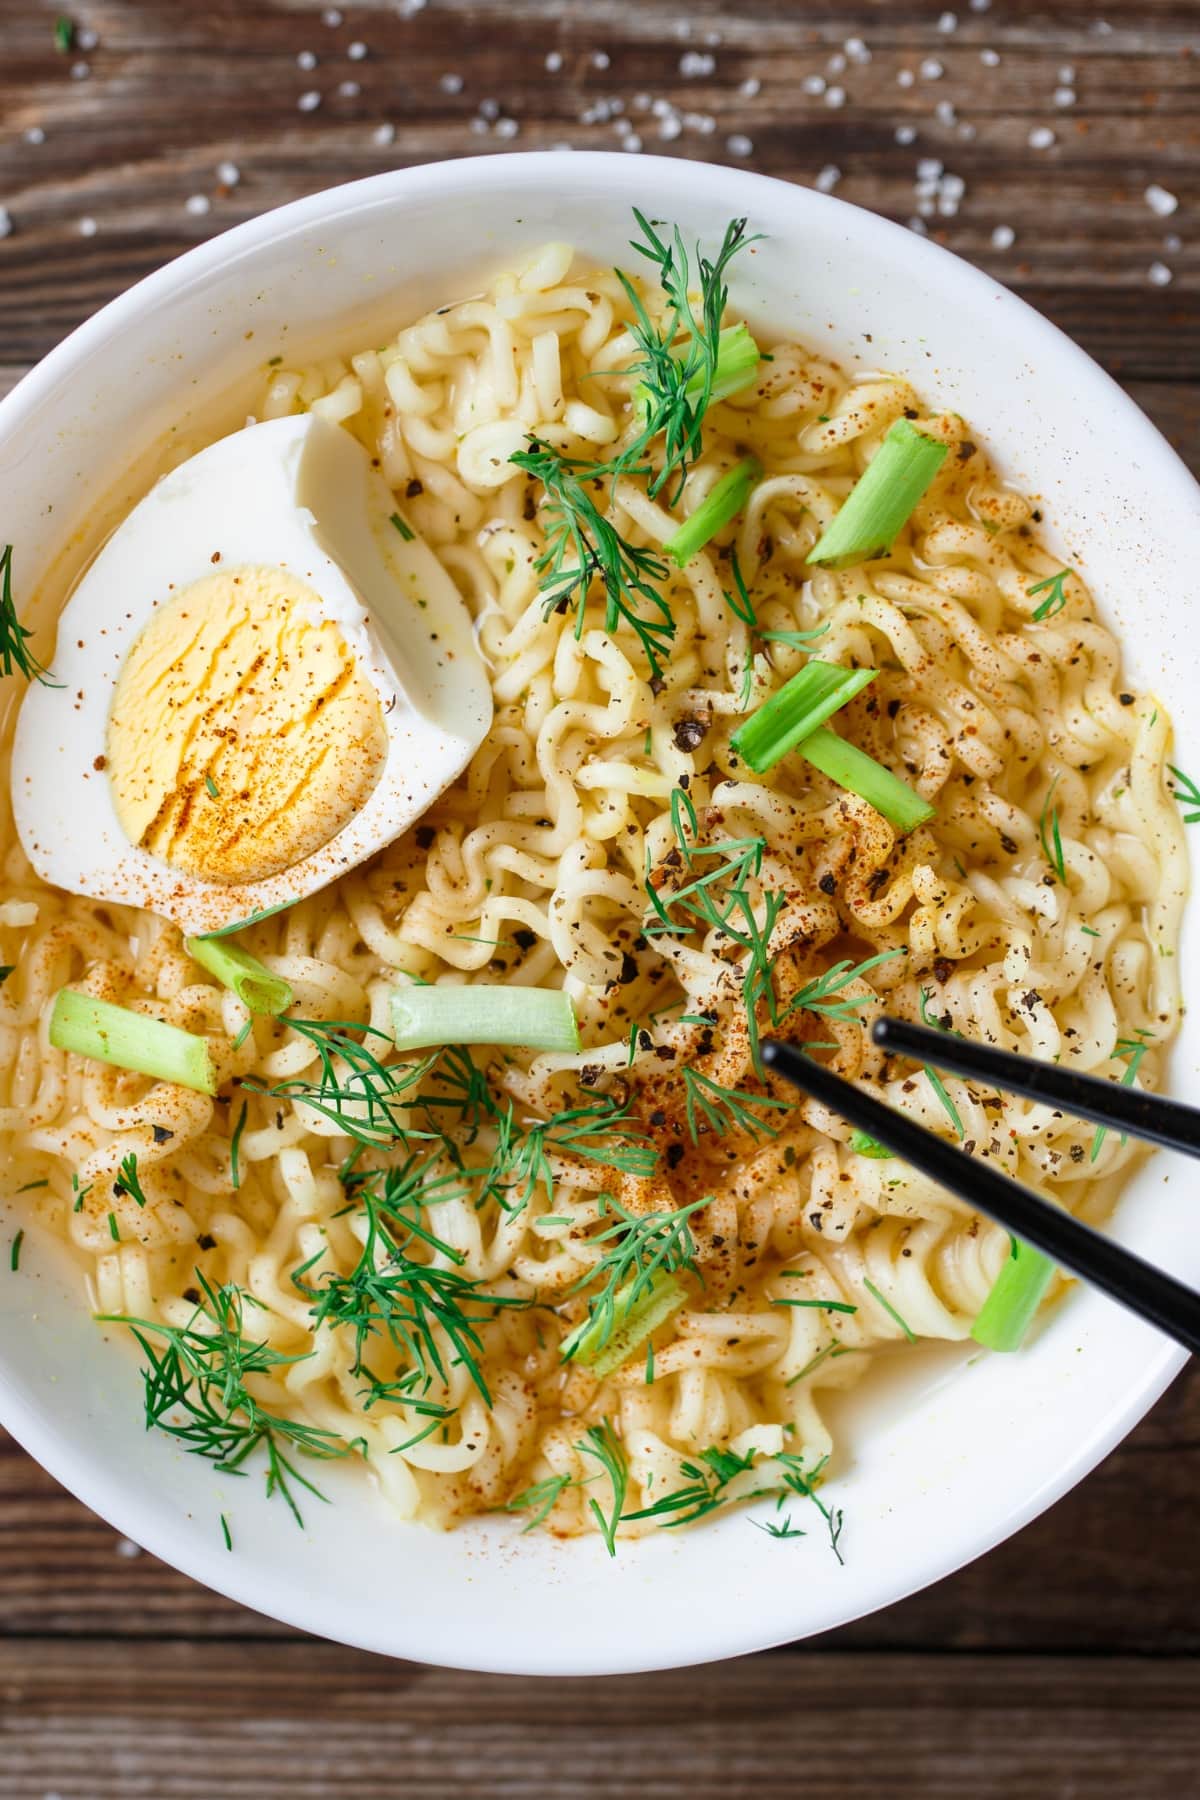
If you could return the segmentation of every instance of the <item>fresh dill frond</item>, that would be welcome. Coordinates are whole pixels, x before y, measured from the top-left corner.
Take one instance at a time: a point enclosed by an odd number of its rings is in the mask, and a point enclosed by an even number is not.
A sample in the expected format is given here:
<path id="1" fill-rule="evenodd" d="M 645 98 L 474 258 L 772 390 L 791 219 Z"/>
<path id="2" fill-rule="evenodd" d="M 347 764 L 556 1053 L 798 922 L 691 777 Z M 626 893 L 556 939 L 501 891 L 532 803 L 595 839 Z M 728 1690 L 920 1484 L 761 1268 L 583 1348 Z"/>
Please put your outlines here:
<path id="1" fill-rule="evenodd" d="M 923 1069 L 930 1086 L 950 1121 L 959 1140 L 965 1139 L 965 1131 L 960 1114 L 939 1072 L 926 1063 Z M 928 1028 L 944 1031 L 951 1030 L 946 1021 L 932 1014 L 930 1010 L 932 998 L 931 990 L 922 987 L 919 996 L 919 1007 L 921 1020 Z M 951 1035 L 960 1036 L 962 1034 L 951 1031 Z"/>
<path id="2" fill-rule="evenodd" d="M 868 1278 L 864 1278 L 864 1287 L 900 1329 L 909 1342 L 917 1342 L 917 1335 L 903 1318 L 891 1302 L 886 1298 L 878 1287 Z"/>
<path id="3" fill-rule="evenodd" d="M 602 1249 L 598 1260 L 568 1291 L 573 1294 L 589 1288 L 587 1328 L 593 1351 L 602 1349 L 610 1339 L 619 1319 L 651 1291 L 658 1277 L 695 1269 L 697 1248 L 689 1223 L 691 1216 L 712 1202 L 709 1194 L 674 1211 L 637 1214 L 626 1209 L 612 1195 L 600 1195 L 600 1215 L 614 1214 L 613 1222 L 587 1240 L 590 1246 Z"/>
<path id="4" fill-rule="evenodd" d="M 1200 822 L 1200 789 L 1194 780 L 1174 765 L 1168 765 L 1169 771 L 1175 782 L 1173 793 L 1183 812 L 1183 823 L 1190 824 Z"/>
<path id="5" fill-rule="evenodd" d="M 114 1193 L 120 1195 L 124 1194 L 134 1199 L 139 1208 L 145 1208 L 146 1198 L 139 1180 L 137 1158 L 135 1152 L 130 1152 L 122 1160 L 119 1166 L 119 1174 L 113 1185 Z"/>
<path id="6" fill-rule="evenodd" d="M 101 1321 L 128 1326 L 146 1357 L 143 1375 L 146 1425 L 161 1430 L 226 1474 L 244 1474 L 246 1461 L 260 1448 L 265 1451 L 267 1495 L 280 1494 L 300 1526 L 304 1522 L 291 1484 L 295 1482 L 323 1500 L 319 1490 L 294 1466 L 289 1451 L 324 1460 L 343 1457 L 356 1448 L 331 1431 L 269 1412 L 248 1392 L 247 1379 L 304 1360 L 312 1352 L 288 1356 L 244 1334 L 244 1308 L 255 1301 L 234 1285 L 215 1287 L 197 1270 L 203 1301 L 185 1328 L 123 1315 L 99 1315 Z"/>
<path id="7" fill-rule="evenodd" d="M 241 1141 L 248 1115 L 248 1102 L 243 1102 L 231 1136 L 230 1145 L 230 1166 L 232 1187 L 235 1191 L 239 1190 L 241 1181 L 240 1154 Z"/>
<path id="8" fill-rule="evenodd" d="M 588 1507 L 598 1524 L 610 1557 L 616 1557 L 616 1532 L 622 1516 L 628 1489 L 628 1465 L 623 1446 L 607 1417 L 600 1425 L 591 1426 L 575 1447 L 581 1454 L 596 1461 L 611 1484 L 611 1499 L 607 1513 L 596 1498 L 589 1498 Z"/>
<path id="9" fill-rule="evenodd" d="M 0 673 L 6 676 L 17 670 L 30 680 L 35 680 L 45 686 L 60 686 L 27 646 L 27 641 L 34 634 L 19 622 L 12 590 L 12 571 L 14 547 L 10 542 L 0 549 Z"/>
<path id="10" fill-rule="evenodd" d="M 699 1143 L 703 1128 L 696 1114 L 701 1114 L 710 1132 L 723 1136 L 732 1124 L 755 1137 L 772 1138 L 777 1130 L 749 1109 L 753 1106 L 791 1111 L 791 1103 L 725 1086 L 694 1068 L 687 1066 L 683 1069 L 687 1125 L 693 1143 Z"/>
<path id="11" fill-rule="evenodd" d="M 333 1122 L 345 1134 L 364 1144 L 390 1143 L 403 1135 L 395 1116 L 396 1110 L 413 1104 L 410 1090 L 430 1066 L 430 1057 L 415 1064 L 385 1064 L 369 1045 L 372 1040 L 391 1048 L 391 1037 L 377 1028 L 352 1021 L 303 1020 L 288 1017 L 280 1022 L 314 1045 L 319 1057 L 320 1077 L 316 1082 L 299 1076 L 269 1087 L 247 1077 L 241 1080 L 246 1090 L 305 1104 Z"/>
<path id="12" fill-rule="evenodd" d="M 843 959 L 801 987 L 788 1003 L 787 1013 L 804 1010 L 832 1018 L 859 1022 L 862 1008 L 867 1002 L 865 997 L 848 996 L 843 991 L 851 982 L 864 978 L 871 970 L 905 953 L 902 947 L 877 953 L 856 964 L 849 959 Z"/>
<path id="13" fill-rule="evenodd" d="M 509 461 L 542 484 L 545 493 L 546 547 L 534 565 L 540 577 L 545 615 L 574 608 L 576 637 L 583 635 L 586 605 L 593 581 L 601 581 L 605 596 L 605 629 L 611 633 L 624 624 L 638 636 L 653 678 L 660 678 L 677 629 L 670 607 L 656 584 L 667 580 L 668 564 L 655 550 L 630 546 L 601 508 L 588 483 L 601 479 L 608 470 L 570 458 L 544 442 L 532 437 L 527 450 L 515 453 Z"/>
<path id="14" fill-rule="evenodd" d="M 1031 616 L 1034 621 L 1041 622 L 1052 617 L 1065 608 L 1067 601 L 1065 590 L 1065 580 L 1075 572 L 1066 567 L 1054 575 L 1026 589 L 1029 599 L 1044 593 L 1047 597 L 1035 609 Z"/>
<path id="15" fill-rule="evenodd" d="M 830 1546 L 840 1565 L 845 1562 L 839 1547 L 844 1521 L 842 1510 L 829 1508 L 818 1493 L 818 1485 L 828 1462 L 828 1457 L 823 1457 L 810 1472 L 804 1469 L 802 1456 L 793 1453 L 779 1452 L 773 1460 L 784 1469 L 783 1484 L 785 1490 L 809 1501 L 816 1507 L 825 1521 L 829 1536 Z"/>
<path id="16" fill-rule="evenodd" d="M 1052 806 L 1052 799 L 1060 777 L 1057 773 L 1052 780 L 1046 794 L 1039 818 L 1039 838 L 1045 859 L 1055 871 L 1060 881 L 1066 882 L 1066 866 L 1061 835 L 1058 809 Z"/>
<path id="17" fill-rule="evenodd" d="M 529 1511 L 531 1515 L 522 1529 L 522 1536 L 545 1522 L 565 1490 L 573 1484 L 573 1477 L 563 1474 L 555 1474 L 531 1485 L 505 1503 L 504 1510 L 510 1512 L 520 1512 Z"/>
<path id="18" fill-rule="evenodd" d="M 680 1486 L 658 1496 L 647 1506 L 623 1516 L 629 1521 L 651 1519 L 659 1521 L 664 1529 L 689 1525 L 718 1509 L 728 1501 L 727 1489 L 736 1477 L 753 1469 L 757 1452 L 752 1449 L 741 1455 L 728 1449 L 710 1446 L 693 1459 L 682 1461 L 679 1470 L 686 1479 Z"/>
<path id="19" fill-rule="evenodd" d="M 1114 1059 L 1125 1060 L 1126 1067 L 1119 1084 L 1126 1087 L 1132 1086 L 1136 1079 L 1144 1056 L 1154 1043 L 1153 1035 L 1140 1027 L 1132 1038 L 1118 1040 L 1112 1054 Z M 1098 1126 L 1094 1134 L 1089 1160 L 1094 1162 L 1098 1156 L 1107 1132 L 1107 1127 Z M 1126 1138 L 1122 1133 L 1121 1142 L 1125 1144 Z"/>

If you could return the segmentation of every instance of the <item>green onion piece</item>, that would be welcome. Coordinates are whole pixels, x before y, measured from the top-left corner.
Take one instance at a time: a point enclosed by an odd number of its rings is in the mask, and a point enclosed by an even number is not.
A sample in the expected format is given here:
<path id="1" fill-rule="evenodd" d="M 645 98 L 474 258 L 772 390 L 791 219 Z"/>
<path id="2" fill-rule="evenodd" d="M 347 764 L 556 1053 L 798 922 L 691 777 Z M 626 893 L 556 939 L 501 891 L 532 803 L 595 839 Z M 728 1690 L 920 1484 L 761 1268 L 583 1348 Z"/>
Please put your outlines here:
<path id="1" fill-rule="evenodd" d="M 754 379 L 759 365 L 759 350 L 745 322 L 721 330 L 718 338 L 716 362 L 709 394 L 710 405 L 746 389 Z M 704 384 L 702 369 L 696 369 L 684 385 L 684 394 L 689 401 L 696 401 L 702 396 Z M 635 407 L 645 411 L 651 402 L 650 390 L 645 383 L 638 383 L 633 389 L 632 400 Z"/>
<path id="2" fill-rule="evenodd" d="M 687 1296 L 681 1284 L 671 1275 L 659 1269 L 648 1281 L 642 1276 L 635 1277 L 613 1296 L 611 1306 L 598 1315 L 592 1313 L 562 1341 L 561 1354 L 563 1360 L 574 1361 L 590 1368 L 599 1379 L 604 1379 L 625 1363 L 656 1330 L 685 1303 Z"/>
<path id="3" fill-rule="evenodd" d="M 223 937 L 201 936 L 185 938 L 185 949 L 190 957 L 215 977 L 224 986 L 232 990 L 251 1012 L 278 1016 L 292 1004 L 293 992 L 289 982 L 273 973 L 249 951 Z"/>
<path id="4" fill-rule="evenodd" d="M 48 1035 L 53 1046 L 211 1095 L 217 1092 L 218 1074 L 207 1039 L 174 1026 L 139 1014 L 127 1008 L 64 987 L 55 998 Z"/>
<path id="5" fill-rule="evenodd" d="M 948 446 L 914 428 L 907 419 L 899 419 L 891 426 L 880 448 L 830 524 L 808 556 L 807 563 L 837 568 L 888 554 L 895 539 L 932 482 L 947 454 Z"/>
<path id="6" fill-rule="evenodd" d="M 416 534 L 398 512 L 393 512 L 390 516 L 390 522 L 405 541 L 413 541 Z"/>
<path id="7" fill-rule="evenodd" d="M 394 1039 L 398 1049 L 405 1051 L 449 1044 L 501 1044 L 552 1052 L 578 1053 L 581 1046 L 572 1000 L 563 990 L 495 986 L 428 986 L 407 987 L 393 993 L 391 1003 Z"/>
<path id="8" fill-rule="evenodd" d="M 755 457 L 744 458 L 718 480 L 700 506 L 662 545 L 663 553 L 672 558 L 680 569 L 742 510 L 752 490 L 763 476 L 762 466 Z"/>
<path id="9" fill-rule="evenodd" d="M 851 1132 L 849 1144 L 852 1151 L 865 1157 L 884 1160 L 893 1158 L 893 1153 L 864 1131 L 856 1129 Z"/>
<path id="10" fill-rule="evenodd" d="M 1010 1257 L 1001 1271 L 975 1321 L 971 1335 L 977 1343 L 997 1351 L 1014 1351 L 1020 1347 L 1055 1273 L 1055 1264 L 1041 1252 L 1013 1237 Z"/>
<path id="11" fill-rule="evenodd" d="M 731 748 L 757 773 L 764 773 L 877 677 L 877 669 L 849 670 L 813 659 L 742 724 L 731 738 Z"/>
<path id="12" fill-rule="evenodd" d="M 898 777 L 863 751 L 822 726 L 796 745 L 798 752 L 835 782 L 866 800 L 903 835 L 934 816 L 934 808 Z"/>

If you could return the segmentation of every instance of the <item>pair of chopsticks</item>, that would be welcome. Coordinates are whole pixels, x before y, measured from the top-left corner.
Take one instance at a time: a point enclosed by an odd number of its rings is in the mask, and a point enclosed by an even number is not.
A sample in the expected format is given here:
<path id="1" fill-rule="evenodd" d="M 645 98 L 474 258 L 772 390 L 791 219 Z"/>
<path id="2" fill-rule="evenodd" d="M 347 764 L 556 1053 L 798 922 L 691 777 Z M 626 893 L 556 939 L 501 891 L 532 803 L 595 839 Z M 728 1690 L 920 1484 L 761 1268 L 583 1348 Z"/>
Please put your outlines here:
<path id="1" fill-rule="evenodd" d="M 1200 1352 L 1200 1295 L 982 1160 L 978 1160 L 851 1084 L 793 1045 L 767 1040 L 762 1047 L 763 1062 L 773 1071 L 1015 1235 L 1194 1352 Z M 1111 1129 L 1200 1158 L 1200 1111 L 1172 1100 L 886 1016 L 872 1026 L 872 1039 L 882 1049 L 1054 1107 Z"/>

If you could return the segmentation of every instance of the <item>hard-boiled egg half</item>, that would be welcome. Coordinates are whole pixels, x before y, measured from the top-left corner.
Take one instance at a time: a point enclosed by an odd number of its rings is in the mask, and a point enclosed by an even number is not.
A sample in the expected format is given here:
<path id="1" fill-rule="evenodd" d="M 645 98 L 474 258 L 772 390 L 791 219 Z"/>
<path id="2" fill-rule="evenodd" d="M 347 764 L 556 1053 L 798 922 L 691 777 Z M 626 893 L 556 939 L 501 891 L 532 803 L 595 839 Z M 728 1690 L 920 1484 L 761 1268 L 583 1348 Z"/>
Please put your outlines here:
<path id="1" fill-rule="evenodd" d="M 340 427 L 311 414 L 248 426 L 196 455 L 169 474 L 134 508 L 91 564 L 62 613 L 53 668 L 58 688 L 32 685 L 21 707 L 14 747 L 13 803 L 21 840 L 40 877 L 71 892 L 155 910 L 194 935 L 221 931 L 318 890 L 398 837 L 464 768 L 491 724 L 493 699 L 465 606 L 433 552 L 412 532 L 360 444 Z"/>

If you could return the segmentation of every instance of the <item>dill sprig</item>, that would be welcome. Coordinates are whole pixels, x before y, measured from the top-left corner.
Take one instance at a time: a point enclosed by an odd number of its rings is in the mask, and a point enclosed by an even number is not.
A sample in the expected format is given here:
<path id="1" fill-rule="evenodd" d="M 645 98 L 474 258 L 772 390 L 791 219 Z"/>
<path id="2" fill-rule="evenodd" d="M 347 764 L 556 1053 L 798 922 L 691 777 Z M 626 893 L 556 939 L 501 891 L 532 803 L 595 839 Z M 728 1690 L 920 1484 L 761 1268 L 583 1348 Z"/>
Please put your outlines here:
<path id="1" fill-rule="evenodd" d="M 606 599 L 605 630 L 614 633 L 623 622 L 638 636 L 654 678 L 659 679 L 676 630 L 670 607 L 656 585 L 667 579 L 668 565 L 656 551 L 629 545 L 603 511 L 587 485 L 610 474 L 608 466 L 590 464 L 566 457 L 555 448 L 531 436 L 528 449 L 514 454 L 509 461 L 542 483 L 545 493 L 546 547 L 534 565 L 541 578 L 545 616 L 574 607 L 576 637 L 582 636 L 586 604 L 594 579 L 602 583 Z"/>
<path id="2" fill-rule="evenodd" d="M 697 1248 L 689 1223 L 691 1216 L 712 1202 L 709 1194 L 674 1211 L 636 1214 L 626 1209 L 613 1196 L 604 1194 L 599 1197 L 600 1215 L 614 1214 L 613 1222 L 589 1239 L 590 1246 L 603 1246 L 597 1263 L 575 1282 L 569 1292 L 576 1293 L 599 1282 L 599 1288 L 588 1296 L 587 1330 L 594 1352 L 607 1344 L 617 1324 L 653 1286 L 657 1277 L 695 1269 Z M 583 1334 L 576 1331 L 567 1342 L 576 1341 Z"/>
<path id="3" fill-rule="evenodd" d="M 880 952 L 856 964 L 849 959 L 843 959 L 805 984 L 788 1002 L 787 1012 L 806 1010 L 831 1018 L 859 1022 L 866 998 L 846 995 L 843 990 L 852 982 L 865 977 L 872 969 L 905 953 L 903 946 Z"/>
<path id="4" fill-rule="evenodd" d="M 923 1068 L 930 1086 L 947 1115 L 959 1140 L 965 1139 L 965 1129 L 956 1105 L 949 1093 L 939 1072 L 926 1063 Z M 921 1020 L 929 1029 L 948 1030 L 949 1026 L 930 1011 L 932 996 L 931 990 L 922 987 L 919 996 L 919 1007 Z"/>
<path id="5" fill-rule="evenodd" d="M 431 1057 L 414 1064 L 385 1064 L 369 1045 L 371 1039 L 390 1047 L 392 1040 L 380 1029 L 351 1021 L 325 1021 L 288 1018 L 280 1022 L 316 1047 L 320 1064 L 320 1078 L 315 1082 L 299 1076 L 270 1087 L 246 1077 L 241 1082 L 246 1090 L 305 1104 L 332 1121 L 343 1133 L 366 1145 L 388 1143 L 406 1135 L 428 1135 L 403 1132 L 395 1117 L 396 1110 L 413 1104 L 410 1090 L 430 1067 Z"/>
<path id="6" fill-rule="evenodd" d="M 780 1451 L 773 1460 L 783 1468 L 783 1486 L 785 1490 L 811 1502 L 820 1513 L 826 1524 L 831 1548 L 840 1565 L 845 1563 L 839 1545 L 844 1522 L 842 1510 L 829 1508 L 818 1493 L 818 1486 L 828 1462 L 828 1457 L 822 1457 L 810 1472 L 804 1469 L 802 1455 Z"/>
<path id="7" fill-rule="evenodd" d="M 1060 881 L 1066 882 L 1067 871 L 1061 835 L 1058 809 L 1051 804 L 1060 777 L 1056 773 L 1048 787 L 1039 818 L 1039 838 L 1046 861 L 1053 867 Z"/>
<path id="8" fill-rule="evenodd" d="M 728 1500 L 727 1489 L 737 1476 L 753 1470 L 757 1452 L 752 1449 L 741 1455 L 728 1449 L 711 1446 L 701 1452 L 696 1459 L 680 1462 L 680 1473 L 687 1478 L 680 1486 L 658 1496 L 651 1504 L 623 1516 L 629 1521 L 655 1519 L 666 1529 L 689 1525 L 723 1506 Z"/>
<path id="9" fill-rule="evenodd" d="M 683 1069 L 685 1089 L 685 1105 L 688 1130 L 694 1144 L 699 1142 L 704 1127 L 696 1115 L 701 1114 L 711 1132 L 723 1136 L 732 1124 L 754 1137 L 772 1138 L 777 1130 L 749 1109 L 753 1106 L 791 1111 L 791 1103 L 725 1086 L 691 1066 Z"/>
<path id="10" fill-rule="evenodd" d="M 1119 1084 L 1128 1087 L 1134 1084 L 1145 1055 L 1154 1042 L 1153 1035 L 1145 1029 L 1137 1028 L 1133 1037 L 1118 1040 L 1112 1054 L 1114 1059 L 1125 1060 L 1126 1067 Z M 1089 1160 L 1094 1162 L 1098 1156 L 1107 1131 L 1106 1127 L 1098 1126 L 1094 1134 Z M 1122 1133 L 1121 1144 L 1126 1143 L 1126 1136 Z"/>
<path id="11" fill-rule="evenodd" d="M 1168 765 L 1169 772 L 1174 779 L 1175 785 L 1172 791 L 1183 812 L 1183 823 L 1190 824 L 1200 822 L 1200 788 L 1192 778 L 1173 765 Z"/>
<path id="12" fill-rule="evenodd" d="M 616 1557 L 616 1532 L 623 1513 L 628 1487 L 628 1465 L 623 1446 L 607 1417 L 601 1424 L 590 1427 L 575 1447 L 582 1455 L 594 1459 L 611 1484 L 611 1501 L 607 1513 L 595 1497 L 589 1499 L 588 1507 L 597 1522 L 610 1556 Z"/>
<path id="13" fill-rule="evenodd" d="M 215 1287 L 197 1270 L 203 1300 L 186 1327 L 121 1315 L 99 1315 L 101 1320 L 129 1327 L 148 1360 L 143 1370 L 146 1428 L 157 1427 L 226 1474 L 244 1474 L 246 1461 L 261 1447 L 266 1453 L 266 1492 L 281 1495 L 300 1526 L 304 1524 L 291 1483 L 297 1483 L 322 1500 L 326 1497 L 295 1467 L 288 1450 L 323 1460 L 343 1457 L 362 1446 L 360 1441 L 348 1442 L 328 1430 L 268 1412 L 247 1390 L 247 1379 L 305 1360 L 311 1352 L 288 1356 L 244 1334 L 244 1308 L 258 1303 L 234 1285 Z"/>
<path id="14" fill-rule="evenodd" d="M 573 1484 L 573 1477 L 563 1474 L 555 1474 L 531 1485 L 505 1503 L 504 1511 L 515 1512 L 529 1511 L 531 1515 L 522 1530 L 522 1536 L 545 1522 L 565 1490 Z"/>
<path id="15" fill-rule="evenodd" d="M 122 1160 L 119 1166 L 119 1174 L 113 1185 L 114 1195 L 127 1195 L 133 1199 L 139 1208 L 145 1208 L 146 1198 L 139 1180 L 137 1158 L 135 1152 L 130 1152 Z"/>
<path id="16" fill-rule="evenodd" d="M 28 679 L 53 687 L 60 686 L 27 646 L 27 640 L 33 636 L 32 631 L 22 625 L 17 615 L 12 589 L 12 569 L 14 546 L 10 543 L 0 548 L 0 673 L 7 676 L 17 669 Z"/>
<path id="17" fill-rule="evenodd" d="M 662 436 L 662 465 L 649 481 L 649 492 L 654 498 L 674 475 L 676 484 L 668 504 L 674 506 L 689 468 L 702 452 L 702 422 L 711 402 L 718 361 L 721 323 L 729 299 L 725 274 L 732 259 L 748 243 L 746 218 L 731 219 L 716 257 L 710 260 L 696 246 L 695 259 L 699 290 L 698 313 L 691 300 L 692 265 L 681 231 L 676 224 L 665 238 L 636 207 L 633 213 L 645 241 L 631 240 L 634 250 L 653 265 L 667 302 L 664 325 L 656 327 L 632 281 L 620 270 L 616 271 L 635 314 L 630 329 L 641 356 L 628 372 L 636 380 L 645 415 L 644 427 L 622 458 L 622 464 L 640 462 L 650 442 Z"/>
<path id="18" fill-rule="evenodd" d="M 1032 614 L 1033 621 L 1040 622 L 1052 617 L 1065 608 L 1067 601 L 1065 590 L 1065 580 L 1075 572 L 1066 567 L 1054 575 L 1026 589 L 1029 599 L 1045 593 L 1047 597 L 1035 609 Z"/>

